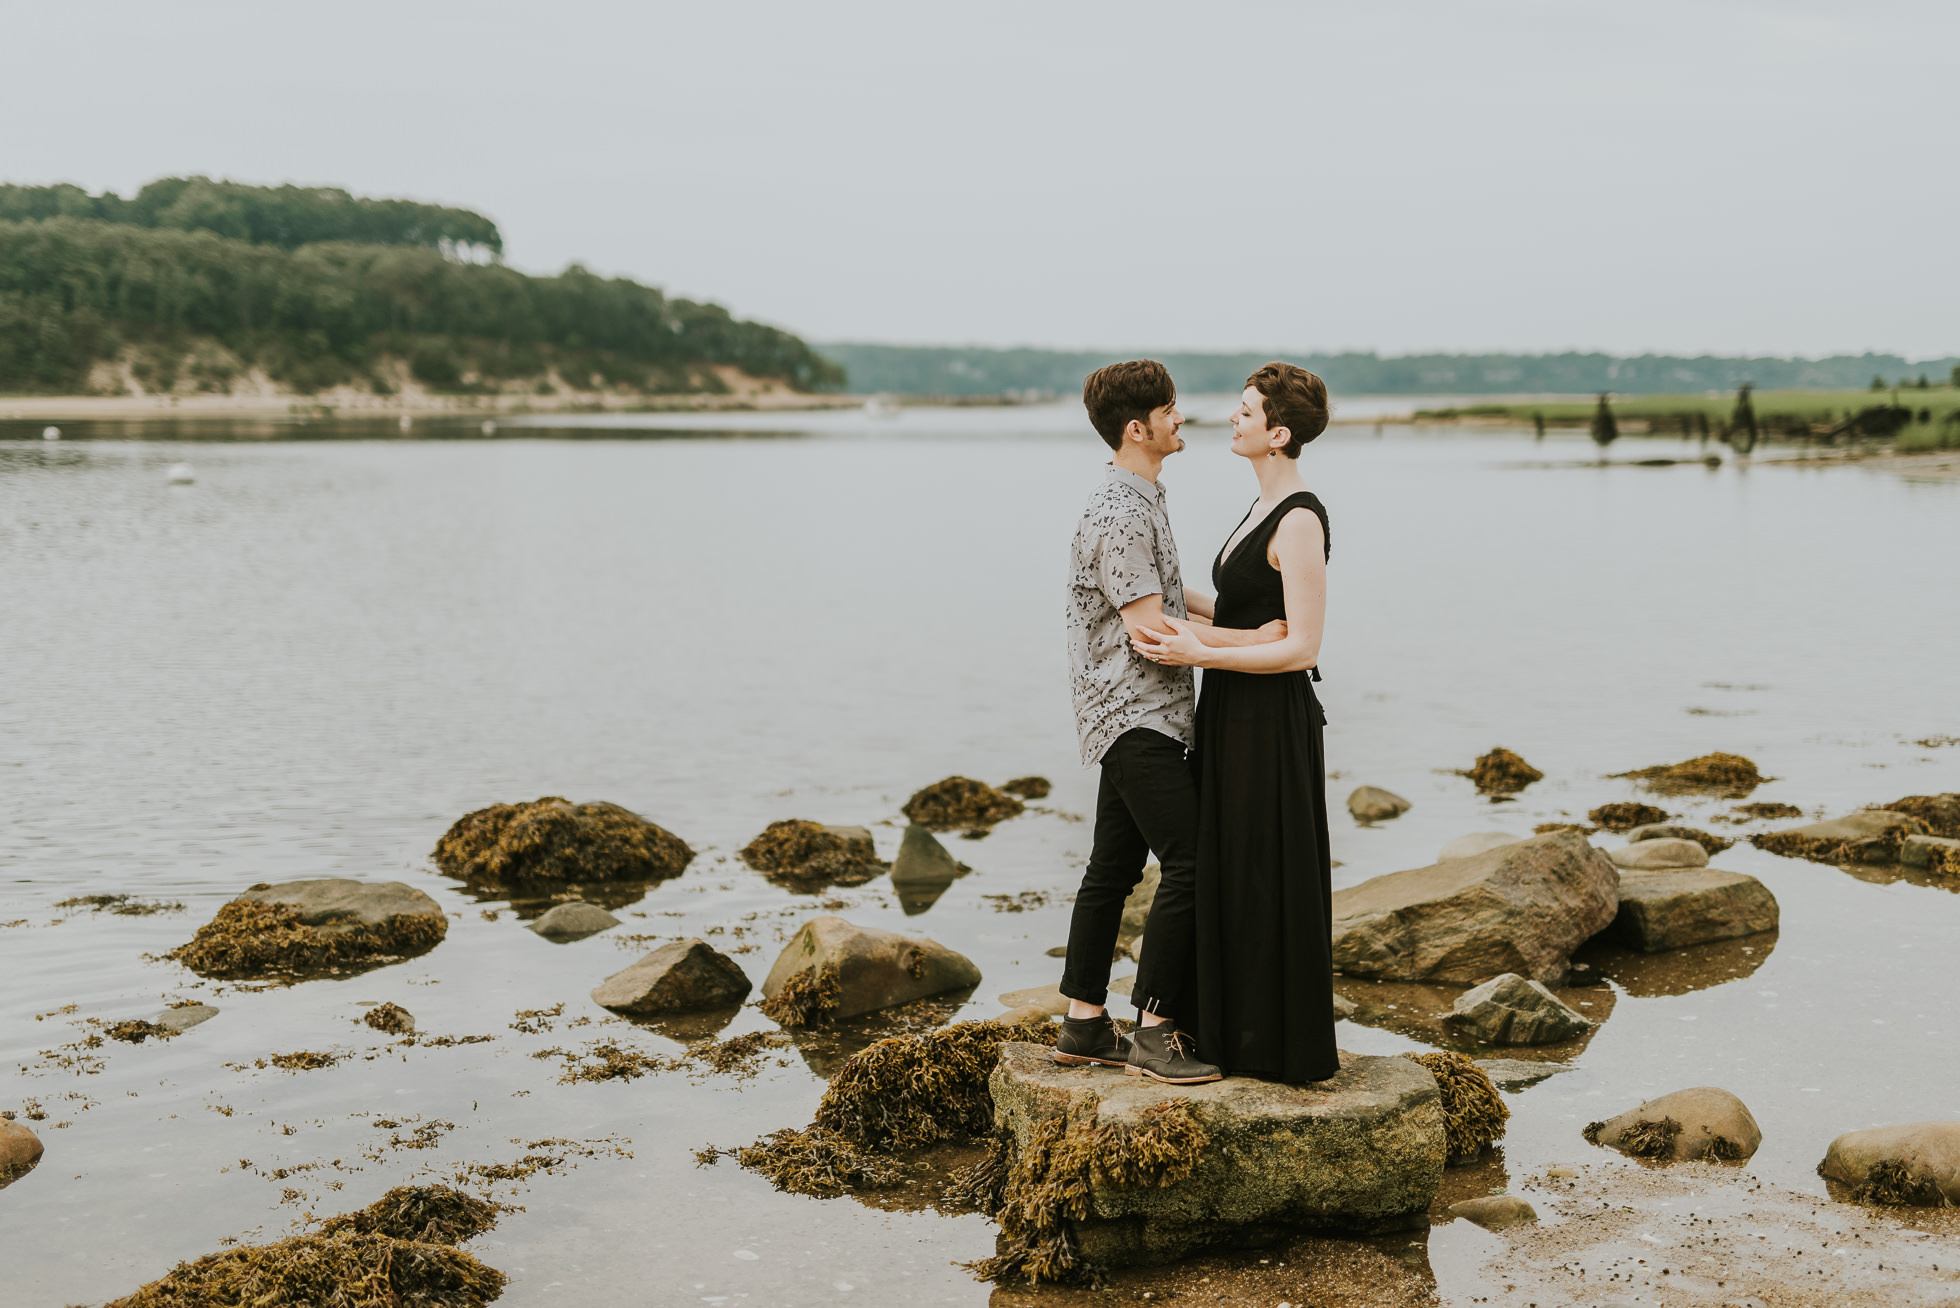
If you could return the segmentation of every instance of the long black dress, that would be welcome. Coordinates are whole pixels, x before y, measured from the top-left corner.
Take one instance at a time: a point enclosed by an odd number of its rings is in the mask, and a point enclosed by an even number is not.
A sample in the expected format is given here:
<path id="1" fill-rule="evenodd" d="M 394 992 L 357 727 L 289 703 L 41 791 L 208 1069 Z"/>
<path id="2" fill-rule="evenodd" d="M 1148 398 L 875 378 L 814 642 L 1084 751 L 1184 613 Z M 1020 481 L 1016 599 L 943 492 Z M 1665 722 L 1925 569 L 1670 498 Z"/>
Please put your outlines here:
<path id="1" fill-rule="evenodd" d="M 1330 855 L 1324 779 L 1323 716 L 1309 671 L 1262 675 L 1207 668 L 1197 708 L 1196 747 L 1200 801 L 1196 915 L 1198 1016 L 1194 1031 L 1200 1057 L 1221 1066 L 1226 1073 L 1294 1084 L 1325 1079 L 1339 1072 L 1332 1004 Z M 1266 560 L 1268 545 L 1281 519 L 1294 508 L 1308 507 L 1328 530 L 1325 507 L 1311 492 L 1291 495 L 1213 565 L 1217 626 L 1253 629 L 1286 615 L 1281 574 Z"/>

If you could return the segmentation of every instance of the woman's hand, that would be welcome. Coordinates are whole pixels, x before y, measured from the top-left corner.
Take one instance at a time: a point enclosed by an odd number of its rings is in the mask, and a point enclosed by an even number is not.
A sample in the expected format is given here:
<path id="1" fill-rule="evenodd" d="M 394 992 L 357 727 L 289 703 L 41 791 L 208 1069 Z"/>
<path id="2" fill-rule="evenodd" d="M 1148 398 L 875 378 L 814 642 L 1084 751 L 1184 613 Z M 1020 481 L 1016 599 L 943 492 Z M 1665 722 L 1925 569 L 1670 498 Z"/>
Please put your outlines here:
<path id="1" fill-rule="evenodd" d="M 1160 620 L 1172 630 L 1165 632 L 1143 627 L 1132 640 L 1133 645 L 1146 660 L 1169 666 L 1203 666 L 1207 647 L 1194 633 L 1191 623 L 1164 614 Z"/>

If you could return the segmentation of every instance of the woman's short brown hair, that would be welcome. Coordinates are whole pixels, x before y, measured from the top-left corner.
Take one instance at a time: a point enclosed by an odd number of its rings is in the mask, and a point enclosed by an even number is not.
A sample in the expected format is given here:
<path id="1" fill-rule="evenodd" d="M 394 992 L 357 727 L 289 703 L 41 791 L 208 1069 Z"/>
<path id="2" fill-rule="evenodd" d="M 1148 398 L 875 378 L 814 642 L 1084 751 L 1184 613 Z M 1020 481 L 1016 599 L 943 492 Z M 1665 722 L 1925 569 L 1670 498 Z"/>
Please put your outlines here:
<path id="1" fill-rule="evenodd" d="M 1144 359 L 1111 364 L 1091 373 L 1084 382 L 1083 400 L 1093 426 L 1113 450 L 1121 448 L 1123 433 L 1129 421 L 1136 420 L 1148 426 L 1150 414 L 1157 409 L 1176 402 L 1175 386 L 1167 367 L 1154 360 Z"/>
<path id="2" fill-rule="evenodd" d="M 1261 367 L 1247 379 L 1246 385 L 1258 391 L 1263 399 L 1267 430 L 1286 427 L 1292 437 L 1283 451 L 1287 457 L 1297 459 L 1302 447 L 1324 431 L 1329 421 L 1329 409 L 1326 385 L 1320 377 L 1295 365 L 1275 361 Z"/>

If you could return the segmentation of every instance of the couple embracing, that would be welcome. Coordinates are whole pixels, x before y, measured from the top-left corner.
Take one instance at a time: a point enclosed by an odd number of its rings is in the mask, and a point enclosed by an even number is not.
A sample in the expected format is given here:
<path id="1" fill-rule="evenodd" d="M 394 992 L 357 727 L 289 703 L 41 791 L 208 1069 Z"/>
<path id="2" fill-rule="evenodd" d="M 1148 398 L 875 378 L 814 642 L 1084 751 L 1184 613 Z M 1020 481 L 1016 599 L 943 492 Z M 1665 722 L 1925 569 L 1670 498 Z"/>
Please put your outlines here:
<path id="1" fill-rule="evenodd" d="M 1077 528 L 1072 551 L 1068 620 L 1073 705 L 1085 765 L 1101 765 L 1093 847 L 1073 912 L 1061 990 L 1070 1003 L 1053 1055 L 1060 1063 L 1109 1065 L 1162 1081 L 1185 1085 L 1239 1075 L 1292 1084 L 1325 1080 L 1340 1070 L 1333 1031 L 1328 823 L 1324 789 L 1323 715 L 1313 688 L 1322 631 L 1330 537 L 1325 509 L 1301 479 L 1298 455 L 1328 424 L 1327 393 L 1321 378 L 1290 364 L 1270 363 L 1250 376 L 1232 421 L 1231 451 L 1250 463 L 1260 494 L 1212 562 L 1213 595 L 1184 588 L 1159 473 L 1166 458 L 1184 448 L 1173 380 L 1162 364 L 1144 359 L 1104 367 L 1085 381 L 1084 407 L 1114 455 Z M 1162 877 L 1145 929 L 1131 998 L 1140 1015 L 1134 1035 L 1123 1035 L 1104 1007 L 1123 907 L 1154 851 Z M 1194 691 L 1195 668 L 1205 668 L 1202 695 Z"/>

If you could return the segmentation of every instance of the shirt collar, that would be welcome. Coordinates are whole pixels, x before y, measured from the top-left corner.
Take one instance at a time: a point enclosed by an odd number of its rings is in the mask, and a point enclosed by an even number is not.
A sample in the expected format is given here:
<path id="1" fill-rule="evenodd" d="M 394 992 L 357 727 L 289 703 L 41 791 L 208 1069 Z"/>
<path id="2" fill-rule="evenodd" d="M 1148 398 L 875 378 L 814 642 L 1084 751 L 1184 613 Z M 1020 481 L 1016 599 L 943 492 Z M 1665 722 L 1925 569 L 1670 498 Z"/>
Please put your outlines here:
<path id="1" fill-rule="evenodd" d="M 1135 473 L 1111 463 L 1107 467 L 1109 480 L 1125 486 L 1141 495 L 1152 504 L 1159 504 L 1163 502 L 1163 488 L 1161 483 L 1148 480 Z"/>

